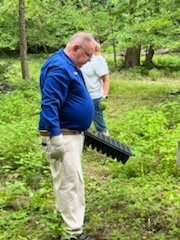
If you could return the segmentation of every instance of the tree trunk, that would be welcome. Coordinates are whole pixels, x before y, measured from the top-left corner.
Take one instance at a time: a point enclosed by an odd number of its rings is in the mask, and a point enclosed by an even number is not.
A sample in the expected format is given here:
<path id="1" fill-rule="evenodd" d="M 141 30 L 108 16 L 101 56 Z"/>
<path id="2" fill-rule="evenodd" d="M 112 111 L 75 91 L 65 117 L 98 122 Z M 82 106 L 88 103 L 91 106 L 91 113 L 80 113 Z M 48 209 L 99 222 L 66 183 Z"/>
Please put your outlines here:
<path id="1" fill-rule="evenodd" d="M 21 62 L 22 78 L 26 80 L 30 79 L 29 71 L 28 67 L 27 56 L 27 44 L 26 40 L 25 23 L 25 5 L 24 0 L 19 0 L 19 23 L 20 41 L 20 54 Z"/>
<path id="2" fill-rule="evenodd" d="M 154 65 L 152 59 L 154 55 L 154 50 L 152 46 L 153 45 L 150 45 L 146 52 L 145 65 L 148 67 L 152 67 Z"/>
<path id="3" fill-rule="evenodd" d="M 140 64 L 140 56 L 141 46 L 135 47 L 137 46 L 130 48 L 129 47 L 126 51 L 124 65 L 125 68 L 134 68 L 135 66 L 139 66 Z M 134 15 L 132 14 L 134 14 L 137 2 L 137 0 L 130 0 L 129 3 L 129 15 L 132 16 Z M 131 23 L 132 19 L 130 22 Z"/>
<path id="4" fill-rule="evenodd" d="M 124 67 L 128 69 L 129 68 L 134 68 L 135 66 L 139 66 L 140 64 L 140 57 L 141 47 L 139 46 L 138 48 L 134 47 L 135 48 L 128 48 L 126 51 L 125 58 Z"/>

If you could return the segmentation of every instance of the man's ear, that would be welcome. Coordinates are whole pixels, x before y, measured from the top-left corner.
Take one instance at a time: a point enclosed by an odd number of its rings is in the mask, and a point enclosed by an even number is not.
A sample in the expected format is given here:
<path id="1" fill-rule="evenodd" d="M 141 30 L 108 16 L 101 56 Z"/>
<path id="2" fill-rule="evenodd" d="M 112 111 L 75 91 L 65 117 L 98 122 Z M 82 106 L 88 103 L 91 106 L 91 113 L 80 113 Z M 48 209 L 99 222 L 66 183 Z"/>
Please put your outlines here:
<path id="1" fill-rule="evenodd" d="M 80 48 L 78 47 L 80 46 L 77 45 L 73 46 L 73 52 L 78 52 L 76 51 Z"/>

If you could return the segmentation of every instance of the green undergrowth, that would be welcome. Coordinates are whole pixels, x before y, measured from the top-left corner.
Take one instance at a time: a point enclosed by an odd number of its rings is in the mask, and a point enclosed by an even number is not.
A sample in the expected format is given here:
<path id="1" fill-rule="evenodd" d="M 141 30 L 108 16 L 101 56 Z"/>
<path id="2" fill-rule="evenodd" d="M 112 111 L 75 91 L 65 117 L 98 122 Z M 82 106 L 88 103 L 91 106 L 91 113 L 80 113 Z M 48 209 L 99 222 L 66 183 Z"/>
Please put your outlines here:
<path id="1" fill-rule="evenodd" d="M 180 187 L 179 183 L 180 173 L 176 165 L 177 149 L 180 133 L 180 98 L 178 92 L 180 88 L 179 79 L 166 79 L 154 82 L 147 78 L 128 78 L 127 72 L 111 73 L 111 87 L 108 107 L 104 114 L 112 137 L 129 146 L 133 154 L 124 165 L 90 148 L 85 149 L 82 161 L 86 186 L 86 207 L 85 230 L 99 240 L 178 240 L 180 225 Z M 34 58 L 30 56 L 29 61 L 32 80 L 28 81 L 21 80 L 19 63 L 17 59 L 10 60 L 10 66 L 2 74 L 1 82 L 5 86 L 0 96 L 0 161 L 1 165 L 0 172 L 0 240 L 29 240 L 54 240 L 59 238 L 64 229 L 59 213 L 55 212 L 52 182 L 49 167 L 41 148 L 37 127 L 38 123 L 40 98 L 38 84 L 39 65 L 43 62 L 43 58 Z"/>

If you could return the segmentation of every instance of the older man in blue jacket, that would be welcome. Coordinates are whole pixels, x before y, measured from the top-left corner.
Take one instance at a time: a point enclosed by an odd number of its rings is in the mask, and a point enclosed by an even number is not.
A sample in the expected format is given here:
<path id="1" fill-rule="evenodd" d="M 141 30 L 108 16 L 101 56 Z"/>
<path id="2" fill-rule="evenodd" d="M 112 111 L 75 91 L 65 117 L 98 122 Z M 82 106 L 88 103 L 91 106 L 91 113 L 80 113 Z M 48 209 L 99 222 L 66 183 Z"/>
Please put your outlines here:
<path id="1" fill-rule="evenodd" d="M 96 42 L 91 34 L 84 32 L 79 32 L 72 36 L 64 49 L 61 49 L 48 58 L 42 67 L 40 77 L 40 86 L 42 98 L 41 103 L 41 108 L 39 126 L 39 130 L 42 137 L 42 144 L 46 153 L 48 158 L 53 179 L 53 184 L 56 200 L 56 206 L 62 217 L 67 227 L 68 237 L 64 239 L 94 240 L 83 232 L 84 216 L 85 208 L 84 185 L 81 163 L 81 157 L 84 139 L 83 131 L 90 127 L 93 117 L 93 103 L 85 86 L 83 77 L 79 68 L 88 61 L 90 60 L 95 51 L 96 46 Z"/>

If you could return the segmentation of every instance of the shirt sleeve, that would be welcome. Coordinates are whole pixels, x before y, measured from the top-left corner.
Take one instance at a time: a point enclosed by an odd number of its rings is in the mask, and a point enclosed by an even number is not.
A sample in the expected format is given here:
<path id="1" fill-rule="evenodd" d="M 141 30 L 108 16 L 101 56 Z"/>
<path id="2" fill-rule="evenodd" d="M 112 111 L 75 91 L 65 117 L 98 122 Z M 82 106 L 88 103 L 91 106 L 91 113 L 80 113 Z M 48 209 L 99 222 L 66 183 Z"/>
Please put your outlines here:
<path id="1" fill-rule="evenodd" d="M 41 114 L 46 124 L 46 128 L 51 135 L 54 136 L 59 135 L 61 132 L 60 127 L 61 123 L 61 119 L 59 117 L 59 111 L 62 107 L 65 100 L 67 96 L 68 90 L 69 81 L 68 76 L 63 69 L 56 68 L 49 72 L 45 80 L 45 82 L 42 91 L 42 97 Z"/>
<path id="2" fill-rule="evenodd" d="M 108 73 L 109 72 L 108 70 L 108 66 L 106 61 L 104 57 L 102 56 L 97 56 L 94 63 L 95 71 L 96 74 L 101 77 L 102 76 Z"/>

